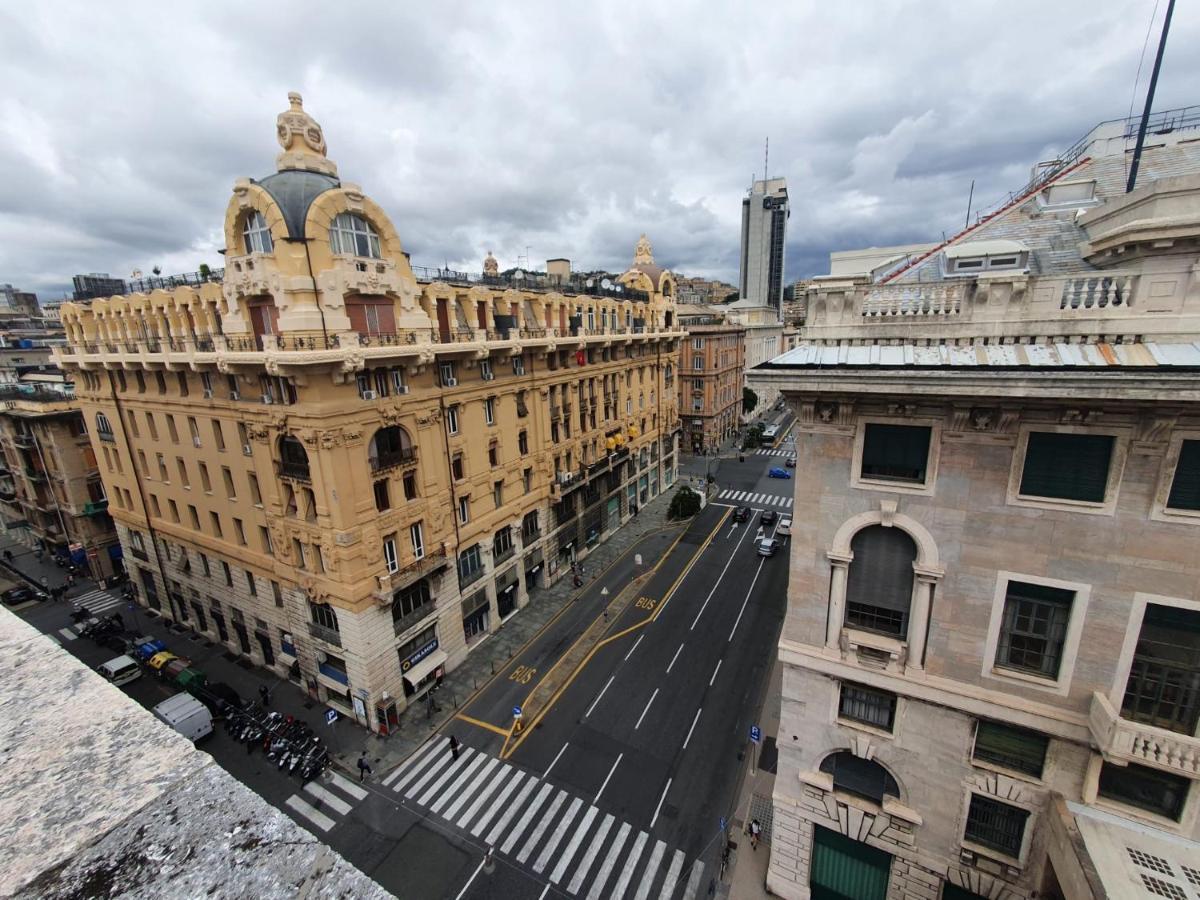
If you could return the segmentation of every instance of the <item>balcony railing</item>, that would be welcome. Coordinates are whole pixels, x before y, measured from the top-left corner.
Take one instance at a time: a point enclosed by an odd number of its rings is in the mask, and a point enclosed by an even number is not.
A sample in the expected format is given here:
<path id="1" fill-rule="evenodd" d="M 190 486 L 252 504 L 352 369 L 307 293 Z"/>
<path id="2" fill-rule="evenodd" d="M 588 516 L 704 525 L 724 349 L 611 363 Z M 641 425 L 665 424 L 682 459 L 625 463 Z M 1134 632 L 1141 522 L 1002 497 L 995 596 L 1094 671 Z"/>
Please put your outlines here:
<path id="1" fill-rule="evenodd" d="M 1093 696 L 1089 712 L 1089 726 L 1094 740 L 1105 757 L 1152 767 L 1194 779 L 1200 777 L 1200 738 L 1123 719 L 1103 694 L 1096 692 Z"/>
<path id="2" fill-rule="evenodd" d="M 307 482 L 311 482 L 311 476 L 308 462 L 303 462 L 284 460 L 278 463 L 279 475 L 282 477 Z"/>
<path id="3" fill-rule="evenodd" d="M 395 332 L 379 333 L 357 334 L 358 345 L 367 347 L 404 346 L 433 341 L 434 329 L 404 329 Z"/>
<path id="4" fill-rule="evenodd" d="M 1130 274 L 1115 274 L 1113 275 L 1080 277 L 1067 279 L 1064 283 L 1060 303 L 1060 310 L 1086 310 L 1125 307 L 1129 306 L 1135 282 L 1135 276 Z"/>
<path id="5" fill-rule="evenodd" d="M 328 644 L 340 647 L 342 646 L 340 634 L 337 630 L 320 624 L 315 622 L 309 622 L 308 625 L 310 634 L 314 637 Z"/>
<path id="6" fill-rule="evenodd" d="M 378 473 L 395 467 L 415 464 L 417 460 L 414 448 L 402 448 L 383 452 L 369 458 L 370 466 L 373 473 Z"/>
<path id="7" fill-rule="evenodd" d="M 430 602 L 397 618 L 393 618 L 394 634 L 398 636 L 423 620 L 433 615 L 436 611 L 434 603 Z"/>
<path id="8" fill-rule="evenodd" d="M 964 289 L 963 283 L 948 284 L 908 284 L 885 286 L 873 289 L 862 302 L 862 316 L 867 317 L 944 316 L 957 314 L 961 311 Z"/>

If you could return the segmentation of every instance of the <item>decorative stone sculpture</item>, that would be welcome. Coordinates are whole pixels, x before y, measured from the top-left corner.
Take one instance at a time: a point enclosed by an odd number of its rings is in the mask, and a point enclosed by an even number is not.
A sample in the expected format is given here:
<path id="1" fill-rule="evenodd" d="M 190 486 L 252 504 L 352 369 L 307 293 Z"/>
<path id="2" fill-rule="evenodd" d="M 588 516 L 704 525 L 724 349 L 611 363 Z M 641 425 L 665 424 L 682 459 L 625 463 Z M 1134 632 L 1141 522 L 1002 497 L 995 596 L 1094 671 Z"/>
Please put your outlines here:
<path id="1" fill-rule="evenodd" d="M 315 171 L 330 175 L 337 175 L 337 166 L 326 157 L 327 148 L 321 127 L 303 108 L 301 94 L 291 91 L 288 95 L 290 108 L 277 116 L 277 138 L 284 151 L 277 156 L 276 162 L 278 170 L 297 169 Z"/>
<path id="2" fill-rule="evenodd" d="M 499 272 L 498 266 L 498 262 L 493 255 L 491 250 L 488 250 L 487 255 L 483 263 L 483 275 L 491 277 L 497 277 Z"/>

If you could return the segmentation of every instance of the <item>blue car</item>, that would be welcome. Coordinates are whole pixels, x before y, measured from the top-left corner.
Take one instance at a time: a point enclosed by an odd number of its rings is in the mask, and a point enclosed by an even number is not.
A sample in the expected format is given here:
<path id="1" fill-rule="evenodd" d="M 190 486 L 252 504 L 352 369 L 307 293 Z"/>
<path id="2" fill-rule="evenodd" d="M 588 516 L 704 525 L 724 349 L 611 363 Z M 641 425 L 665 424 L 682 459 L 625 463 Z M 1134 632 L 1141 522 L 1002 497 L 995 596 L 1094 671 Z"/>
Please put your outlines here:
<path id="1" fill-rule="evenodd" d="M 768 473 L 768 477 L 773 478 L 789 479 L 792 477 L 790 472 L 787 469 L 778 467 L 772 467 Z"/>

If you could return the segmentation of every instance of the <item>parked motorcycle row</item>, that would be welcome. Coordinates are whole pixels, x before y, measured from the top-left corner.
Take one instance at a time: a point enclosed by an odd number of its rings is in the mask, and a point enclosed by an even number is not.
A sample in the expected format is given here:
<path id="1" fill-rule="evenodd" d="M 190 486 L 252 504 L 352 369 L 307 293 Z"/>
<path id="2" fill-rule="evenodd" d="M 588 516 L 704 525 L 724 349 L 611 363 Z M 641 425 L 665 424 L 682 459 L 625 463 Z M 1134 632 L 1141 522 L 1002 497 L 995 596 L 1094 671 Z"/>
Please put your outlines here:
<path id="1" fill-rule="evenodd" d="M 82 623 L 79 634 L 116 652 L 126 654 L 160 677 L 193 695 L 210 710 L 214 719 L 224 718 L 226 733 L 247 747 L 249 753 L 259 746 L 278 769 L 294 774 L 305 784 L 320 775 L 330 764 L 329 752 L 307 723 L 276 711 L 266 712 L 257 702 L 243 699 L 225 683 L 209 683 L 203 672 L 191 667 L 191 661 L 170 652 L 162 641 L 145 636 L 136 636 L 126 630 L 120 612 L 100 618 L 92 617 L 85 607 L 72 613 L 73 622 Z"/>

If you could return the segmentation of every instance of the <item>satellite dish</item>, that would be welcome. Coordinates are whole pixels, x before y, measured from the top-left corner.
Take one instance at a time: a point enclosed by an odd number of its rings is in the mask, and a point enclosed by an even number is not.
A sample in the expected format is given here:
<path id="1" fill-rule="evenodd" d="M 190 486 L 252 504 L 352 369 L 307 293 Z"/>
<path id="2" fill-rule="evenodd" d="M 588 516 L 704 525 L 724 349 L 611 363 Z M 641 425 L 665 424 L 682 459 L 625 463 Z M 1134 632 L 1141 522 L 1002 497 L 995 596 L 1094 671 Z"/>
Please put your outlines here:
<path id="1" fill-rule="evenodd" d="M 585 281 L 586 286 L 590 288 L 594 286 L 594 279 L 590 278 L 589 278 Z"/>
<path id="2" fill-rule="evenodd" d="M 525 273 L 522 270 L 518 269 L 513 273 L 513 278 L 516 280 L 521 280 L 525 277 Z"/>
<path id="3" fill-rule="evenodd" d="M 601 287 L 607 290 L 613 288 L 612 282 L 608 278 L 604 278 L 601 282 Z"/>

